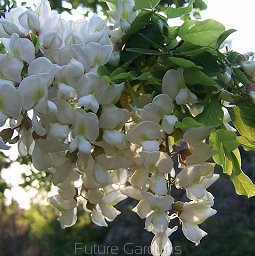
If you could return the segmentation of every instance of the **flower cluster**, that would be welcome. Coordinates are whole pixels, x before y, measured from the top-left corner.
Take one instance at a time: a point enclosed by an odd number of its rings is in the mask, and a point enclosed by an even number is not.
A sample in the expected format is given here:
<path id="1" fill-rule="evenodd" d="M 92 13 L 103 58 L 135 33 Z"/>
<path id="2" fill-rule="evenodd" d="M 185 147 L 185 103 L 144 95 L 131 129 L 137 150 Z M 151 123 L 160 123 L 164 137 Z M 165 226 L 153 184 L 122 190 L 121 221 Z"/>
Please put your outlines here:
<path id="1" fill-rule="evenodd" d="M 136 3 L 132 0 L 119 0 L 107 2 L 109 18 L 107 22 L 95 14 L 91 18 L 78 21 L 66 21 L 56 12 L 51 9 L 48 0 L 42 0 L 35 10 L 18 7 L 12 9 L 0 18 L 0 34 L 2 46 L 0 56 L 0 126 L 9 124 L 9 128 L 3 129 L 0 134 L 0 148 L 6 150 L 10 148 L 9 143 L 17 143 L 20 155 L 32 154 L 32 163 L 37 170 L 49 169 L 53 175 L 52 182 L 58 189 L 58 193 L 48 199 L 60 212 L 59 221 L 62 228 L 73 226 L 77 219 L 77 205 L 82 204 L 85 211 L 89 213 L 93 222 L 101 226 L 107 226 L 107 221 L 113 221 L 120 212 L 114 205 L 129 197 L 139 201 L 133 210 L 144 220 L 146 230 L 155 234 L 150 247 L 153 255 L 172 255 L 172 246 L 169 236 L 179 227 L 170 225 L 172 220 L 177 218 L 187 239 L 198 245 L 206 233 L 198 226 L 217 211 L 213 209 L 214 197 L 206 189 L 220 177 L 214 173 L 214 163 L 209 162 L 215 153 L 208 143 L 208 138 L 213 130 L 213 126 L 199 126 L 194 120 L 194 127 L 178 128 L 176 124 L 184 119 L 186 111 L 192 116 L 196 110 L 199 114 L 199 96 L 186 85 L 183 67 L 169 68 L 164 73 L 160 81 L 154 81 L 158 86 L 156 92 L 137 89 L 127 81 L 114 82 L 107 76 L 101 75 L 98 68 L 108 64 L 114 69 L 120 65 L 120 60 L 122 39 L 140 12 L 134 9 Z M 175 197 L 175 189 L 184 191 L 182 198 Z M 254 78 L 250 65 L 244 63 L 244 68 Z M 13 138 L 14 130 L 19 133 Z M 179 136 L 172 136 L 175 132 Z"/>

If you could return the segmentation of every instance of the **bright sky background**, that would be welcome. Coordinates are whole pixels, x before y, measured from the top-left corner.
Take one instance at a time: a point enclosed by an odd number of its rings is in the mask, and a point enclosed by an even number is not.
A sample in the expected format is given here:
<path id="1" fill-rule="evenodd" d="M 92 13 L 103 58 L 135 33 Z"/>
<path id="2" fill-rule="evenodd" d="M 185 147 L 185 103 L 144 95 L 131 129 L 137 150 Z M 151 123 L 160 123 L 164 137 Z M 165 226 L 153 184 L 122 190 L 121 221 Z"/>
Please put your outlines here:
<path id="1" fill-rule="evenodd" d="M 233 33 L 232 38 L 232 49 L 237 51 L 241 53 L 245 53 L 251 51 L 255 52 L 255 31 L 254 27 L 255 23 L 255 0 L 244 0 L 240 1 L 236 0 L 204 0 L 208 7 L 207 10 L 201 13 L 203 19 L 214 19 L 220 22 L 225 25 L 226 29 L 234 28 L 239 31 Z M 26 192 L 21 188 L 17 185 L 22 181 L 20 175 L 23 172 L 27 172 L 28 170 L 26 166 L 21 167 L 17 164 L 15 164 L 8 170 L 3 170 L 2 174 L 3 178 L 5 178 L 7 182 L 13 185 L 13 191 L 7 191 L 6 195 L 9 199 L 12 198 L 19 201 L 21 208 L 29 208 L 29 198 Z M 30 6 L 40 1 L 36 0 L 31 1 L 21 1 L 24 2 L 29 2 Z M 17 155 L 15 147 L 10 153 L 12 156 Z M 29 193 L 31 197 L 37 196 L 34 190 Z M 22 2 L 18 0 L 17 3 Z"/>
<path id="2" fill-rule="evenodd" d="M 239 31 L 232 34 L 233 39 L 232 42 L 232 49 L 237 51 L 241 53 L 245 53 L 251 51 L 255 52 L 255 18 L 255 0 L 241 0 L 243 1 L 235 0 L 204 0 L 208 7 L 207 10 L 202 12 L 202 19 L 212 18 L 220 22 L 228 29 L 233 28 Z"/>

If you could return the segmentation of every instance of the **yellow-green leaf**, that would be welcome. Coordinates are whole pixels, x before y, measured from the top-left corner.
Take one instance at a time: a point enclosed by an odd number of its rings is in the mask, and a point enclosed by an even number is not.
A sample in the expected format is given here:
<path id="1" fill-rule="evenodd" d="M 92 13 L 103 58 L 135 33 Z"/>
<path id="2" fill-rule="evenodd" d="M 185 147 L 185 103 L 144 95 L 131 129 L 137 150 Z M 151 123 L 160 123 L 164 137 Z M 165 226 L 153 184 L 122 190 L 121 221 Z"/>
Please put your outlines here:
<path id="1" fill-rule="evenodd" d="M 237 194 L 240 195 L 246 195 L 247 197 L 251 197 L 255 195 L 255 186 L 253 182 L 251 180 L 245 173 L 241 171 L 238 175 L 231 176 L 231 179 L 233 183 Z"/>

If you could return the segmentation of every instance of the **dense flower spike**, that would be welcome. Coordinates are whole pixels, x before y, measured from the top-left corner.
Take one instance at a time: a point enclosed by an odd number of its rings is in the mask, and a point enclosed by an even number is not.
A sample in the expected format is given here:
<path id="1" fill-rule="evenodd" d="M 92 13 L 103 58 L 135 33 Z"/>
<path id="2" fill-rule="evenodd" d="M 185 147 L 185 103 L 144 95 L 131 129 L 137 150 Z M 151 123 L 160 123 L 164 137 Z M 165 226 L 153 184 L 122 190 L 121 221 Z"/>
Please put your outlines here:
<path id="1" fill-rule="evenodd" d="M 77 207 L 82 204 L 85 211 L 89 213 L 93 222 L 100 226 L 106 226 L 121 213 L 114 205 L 129 197 L 139 202 L 133 209 L 145 223 L 145 229 L 155 235 L 151 243 L 151 253 L 155 256 L 173 254 L 173 247 L 169 237 L 179 226 L 172 226 L 172 219 L 177 218 L 185 237 L 197 245 L 207 233 L 198 226 L 217 211 L 213 209 L 214 197 L 207 190 L 220 176 L 214 172 L 215 164 L 220 165 L 233 181 L 237 193 L 249 196 L 255 196 L 255 186 L 241 170 L 241 160 L 238 148 L 241 144 L 246 150 L 254 150 L 254 139 L 255 65 L 253 60 L 232 52 L 220 53 L 219 46 L 228 34 L 220 23 L 211 20 L 200 23 L 193 20 L 186 21 L 178 29 L 169 27 L 165 15 L 171 17 L 171 11 L 159 14 L 152 1 L 116 0 L 106 1 L 109 15 L 106 21 L 93 13 L 90 18 L 78 21 L 67 21 L 50 7 L 48 0 L 42 0 L 36 9 L 14 8 L 0 17 L 0 127 L 7 126 L 0 130 L 0 150 L 9 150 L 11 144 L 17 143 L 20 155 L 32 155 L 32 163 L 37 170 L 49 169 L 52 174 L 52 183 L 58 187 L 58 192 L 48 200 L 60 211 L 59 221 L 62 228 L 71 227 L 77 220 Z M 177 195 L 176 190 L 186 191 L 185 198 Z M 217 28 L 209 31 L 203 31 L 212 26 Z M 19 134 L 13 138 L 14 131 Z"/>

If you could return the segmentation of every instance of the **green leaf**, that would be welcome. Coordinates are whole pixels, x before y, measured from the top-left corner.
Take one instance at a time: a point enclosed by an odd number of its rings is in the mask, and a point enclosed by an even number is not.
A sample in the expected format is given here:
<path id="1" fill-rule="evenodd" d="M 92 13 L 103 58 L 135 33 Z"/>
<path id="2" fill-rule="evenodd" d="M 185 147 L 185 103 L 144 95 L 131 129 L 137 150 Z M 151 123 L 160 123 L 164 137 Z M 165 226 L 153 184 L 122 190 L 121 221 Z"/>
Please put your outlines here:
<path id="1" fill-rule="evenodd" d="M 195 1 L 191 1 L 191 2 L 188 6 L 184 7 L 180 7 L 176 8 L 170 7 L 167 8 L 166 13 L 168 18 L 175 18 L 179 17 L 183 15 L 189 14 L 192 11 L 193 7 L 193 2 Z"/>
<path id="2" fill-rule="evenodd" d="M 238 30 L 233 29 L 229 29 L 225 31 L 218 37 L 217 42 L 217 48 L 221 48 L 220 47 L 225 40 L 226 40 L 228 36 L 237 31 Z"/>
<path id="3" fill-rule="evenodd" d="M 123 43 L 126 43 L 127 39 L 128 41 L 132 35 L 136 35 L 139 31 L 143 29 L 147 26 L 151 24 L 152 24 L 151 18 L 153 14 L 151 11 L 142 11 L 135 19 L 131 24 L 130 28 L 128 30 L 122 38 Z"/>
<path id="4" fill-rule="evenodd" d="M 220 23 L 214 20 L 210 19 L 204 21 L 188 20 L 181 25 L 179 29 L 179 34 L 178 34 L 184 41 L 189 42 L 193 44 L 201 46 L 205 46 L 216 47 L 216 43 L 219 36 L 223 33 L 225 29 L 223 25 Z"/>
<path id="5" fill-rule="evenodd" d="M 194 127 L 200 127 L 204 125 L 198 122 L 194 119 L 190 117 L 186 117 L 180 122 L 179 120 L 176 124 L 175 127 L 179 128 L 183 131 L 187 131 L 189 128 Z"/>
<path id="6" fill-rule="evenodd" d="M 212 86 L 218 88 L 217 82 L 212 79 L 212 78 L 208 76 L 200 70 L 193 68 L 189 68 L 191 69 L 185 69 L 184 71 L 184 75 L 185 81 L 189 84 L 193 85 L 194 84 L 200 84 L 204 85 L 204 88 L 205 86 L 207 91 L 207 86 Z"/>
<path id="7" fill-rule="evenodd" d="M 159 4 L 160 0 L 135 0 L 135 8 L 136 10 L 141 9 L 153 9 Z"/>
<path id="8" fill-rule="evenodd" d="M 254 141 L 250 141 L 247 137 L 243 136 L 237 136 L 237 141 L 243 146 L 245 150 L 255 150 L 255 143 Z"/>
<path id="9" fill-rule="evenodd" d="M 174 64 L 180 67 L 187 68 L 193 68 L 191 67 L 198 68 L 202 68 L 200 67 L 195 65 L 195 63 L 189 60 L 181 58 L 173 57 L 169 57 L 169 60 Z"/>
<path id="10" fill-rule="evenodd" d="M 230 153 L 237 148 L 238 148 L 239 144 L 236 139 L 236 136 L 234 132 L 222 129 L 217 129 L 219 130 L 216 130 L 217 137 L 220 142 L 223 146 L 226 153 Z"/>
<path id="11" fill-rule="evenodd" d="M 210 145 L 215 152 L 216 152 L 213 156 L 213 160 L 214 160 L 216 164 L 223 166 L 224 165 L 224 161 L 225 157 L 224 150 L 222 143 L 219 141 L 218 136 L 216 132 L 214 132 L 210 134 L 209 141 Z"/>
<path id="12" fill-rule="evenodd" d="M 237 194 L 241 195 L 245 195 L 248 197 L 254 196 L 255 194 L 255 186 L 249 177 L 242 171 L 241 167 L 241 163 L 240 154 L 238 150 L 236 150 L 230 153 L 229 156 L 230 160 L 231 159 L 233 165 L 233 169 L 231 174 L 230 177 L 233 184 L 235 188 Z"/>
<path id="13" fill-rule="evenodd" d="M 235 127 L 241 135 L 249 139 L 250 141 L 255 142 L 255 125 L 254 112 L 255 114 L 254 108 L 244 105 L 240 105 L 230 108 L 228 108 L 228 111 Z"/>
<path id="14" fill-rule="evenodd" d="M 207 46 L 203 47 L 196 45 L 190 43 L 185 41 L 186 42 L 182 41 L 184 42 L 178 47 L 176 49 L 182 53 L 185 57 L 188 56 L 195 56 L 207 51 L 209 51 L 212 49 Z"/>
<path id="15" fill-rule="evenodd" d="M 222 125 L 224 113 L 219 102 L 215 100 L 216 101 L 213 101 L 206 107 L 202 113 L 197 116 L 196 117 L 196 121 L 200 123 L 202 123 L 206 126 L 217 127 L 221 125 Z"/>
<path id="16" fill-rule="evenodd" d="M 211 133 L 209 138 L 209 142 L 212 148 L 216 153 L 213 156 L 214 161 L 219 165 L 223 166 L 223 171 L 229 174 L 231 174 L 232 170 L 230 171 L 226 166 L 225 160 L 229 160 L 225 158 L 231 154 L 234 150 L 238 148 L 239 144 L 236 139 L 236 136 L 234 132 L 228 131 L 223 129 L 219 129 Z"/>
<path id="17" fill-rule="evenodd" d="M 231 176 L 231 181 L 232 181 L 235 188 L 236 193 L 239 195 L 246 195 L 248 198 L 254 196 L 255 194 L 255 186 L 254 184 L 248 176 L 242 171 L 237 175 L 235 175 Z"/>
<path id="18" fill-rule="evenodd" d="M 218 56 L 215 56 L 215 53 L 211 53 L 207 51 L 203 51 L 205 52 L 202 52 L 193 58 L 193 62 L 197 65 L 201 66 L 205 71 L 207 75 L 212 76 L 210 77 L 216 76 L 221 72 L 222 68 L 219 64 L 219 60 Z"/>

